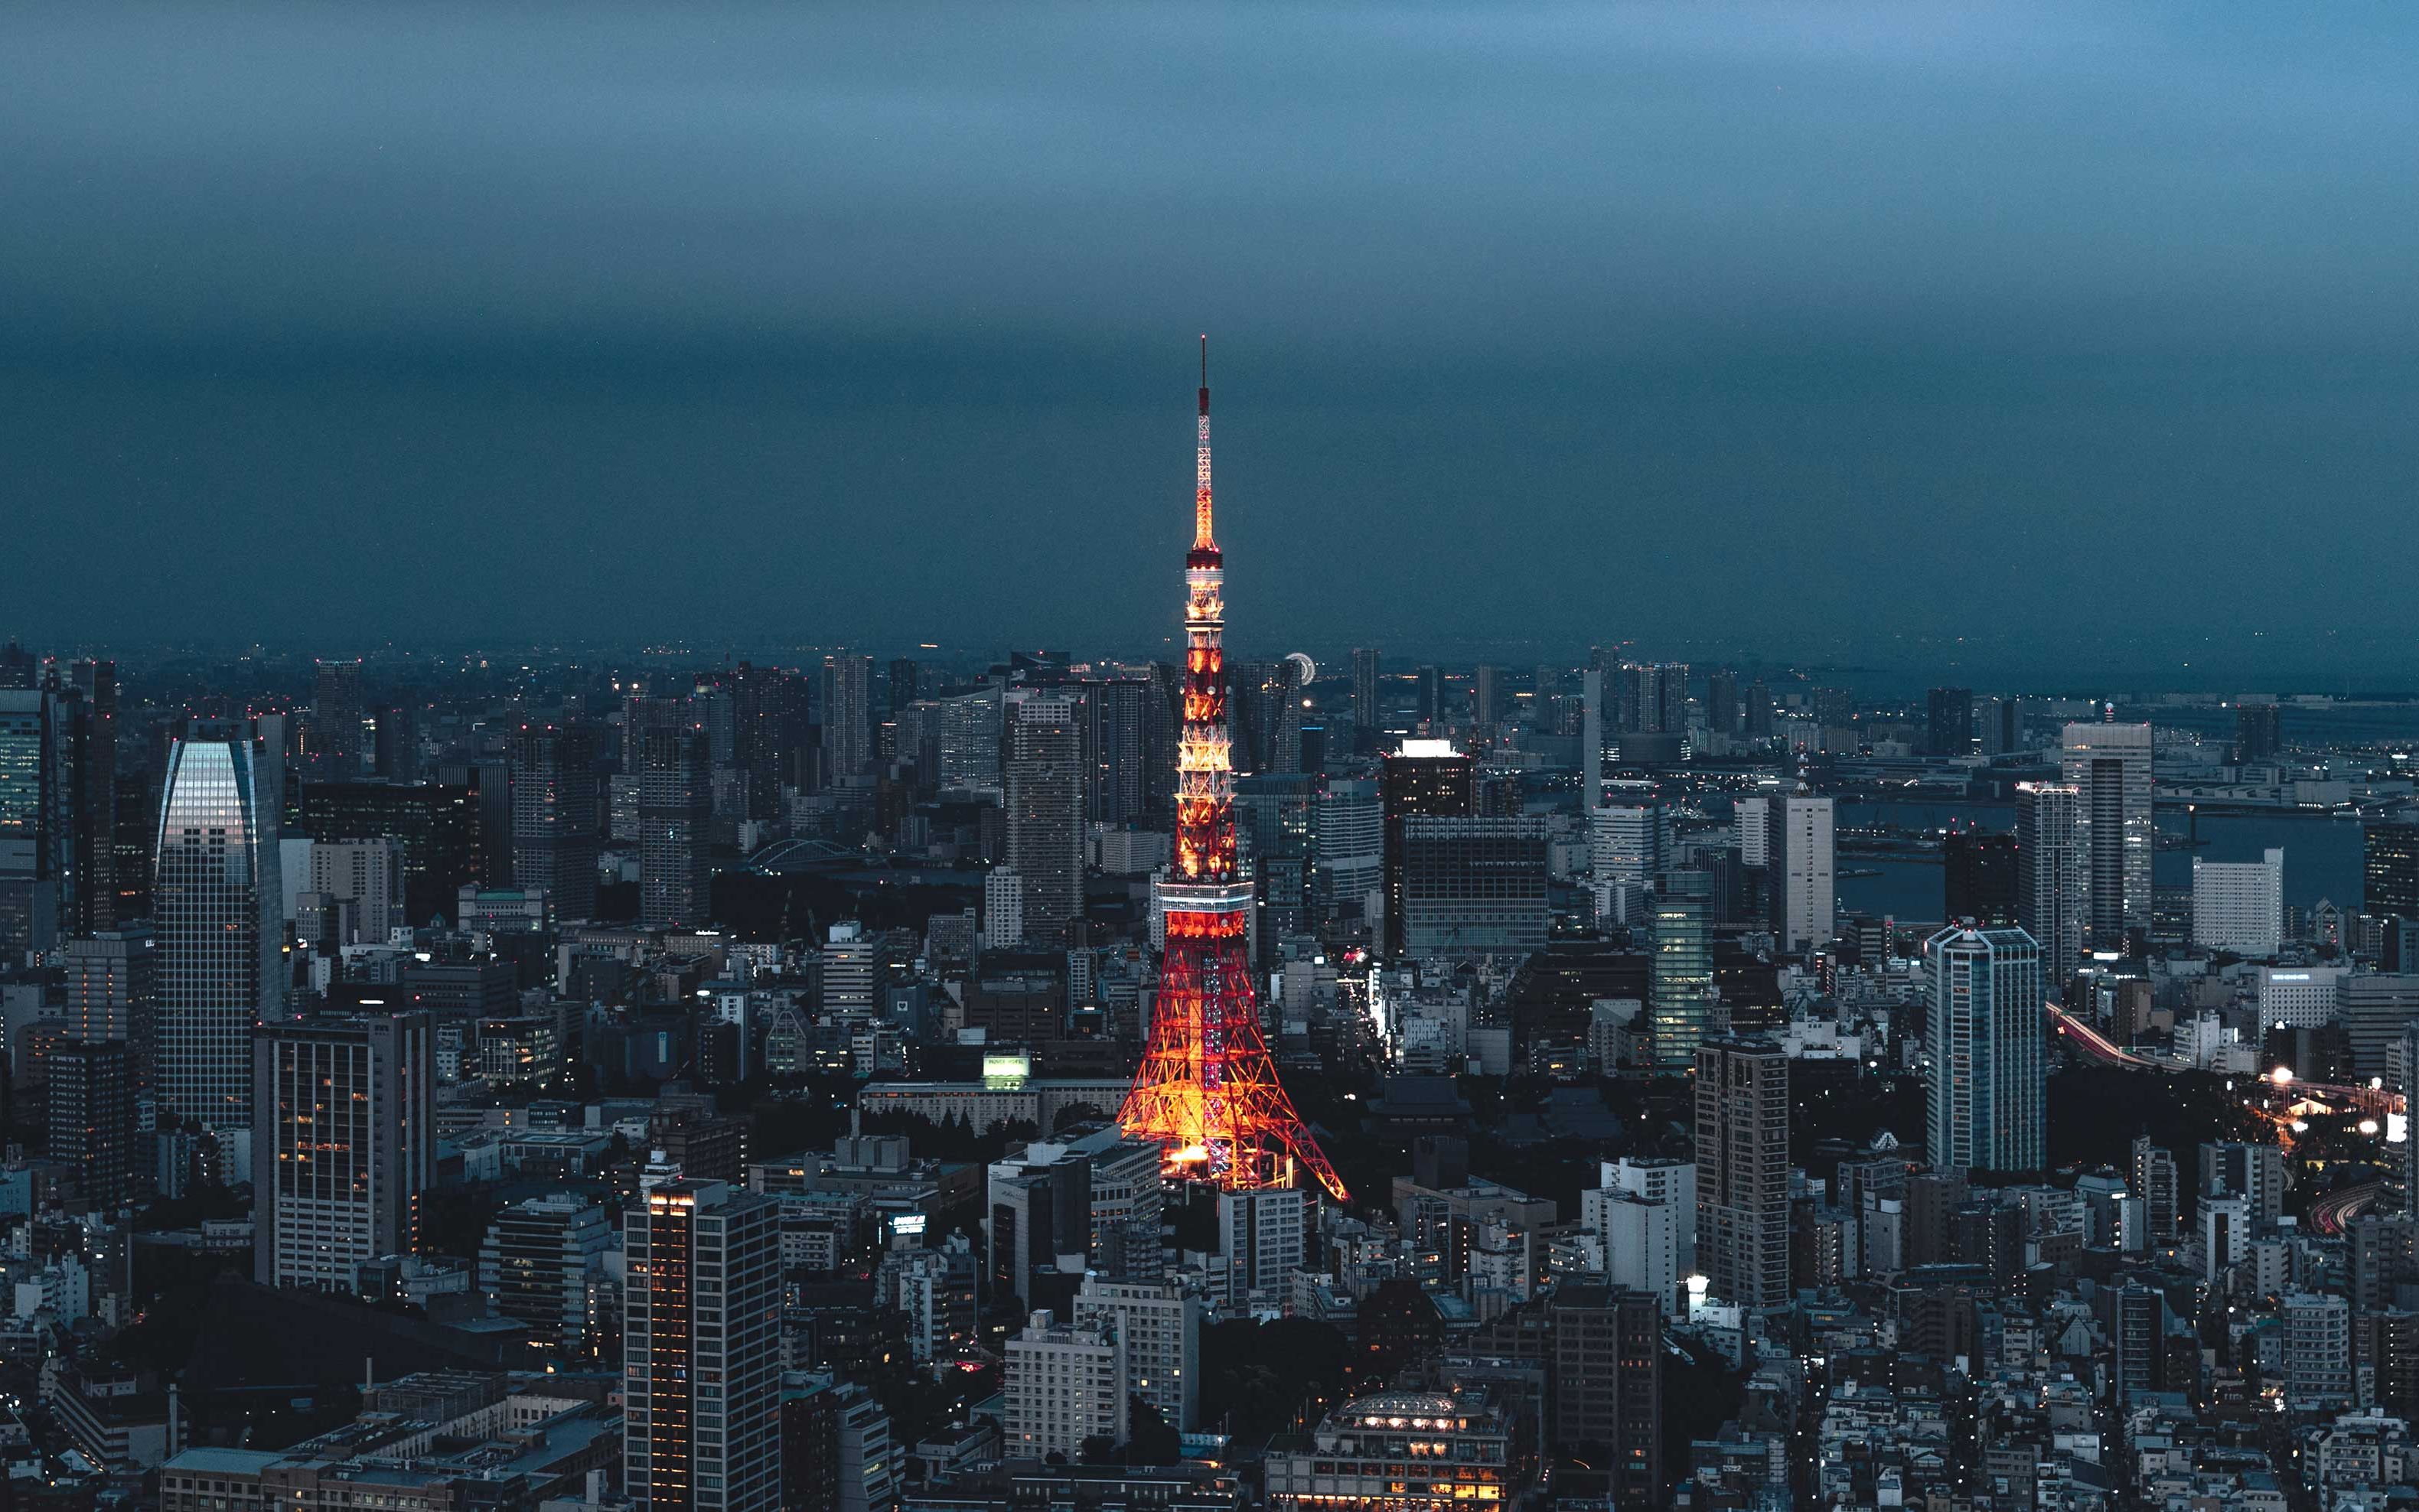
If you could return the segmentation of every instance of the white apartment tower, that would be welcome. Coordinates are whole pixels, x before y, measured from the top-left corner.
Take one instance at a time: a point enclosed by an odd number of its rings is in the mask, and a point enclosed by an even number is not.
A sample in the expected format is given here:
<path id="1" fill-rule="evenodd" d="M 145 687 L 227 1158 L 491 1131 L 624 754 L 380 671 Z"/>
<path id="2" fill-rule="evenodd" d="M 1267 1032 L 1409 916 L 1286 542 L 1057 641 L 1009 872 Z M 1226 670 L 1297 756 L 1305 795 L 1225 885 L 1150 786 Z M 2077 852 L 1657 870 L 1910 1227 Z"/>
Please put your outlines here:
<path id="1" fill-rule="evenodd" d="M 2271 847 L 2260 861 L 2238 863 L 2211 862 L 2196 856 L 2193 861 L 2193 944 L 2208 949 L 2231 951 L 2253 959 L 2274 956 L 2283 937 L 2283 889 L 2284 850 Z"/>

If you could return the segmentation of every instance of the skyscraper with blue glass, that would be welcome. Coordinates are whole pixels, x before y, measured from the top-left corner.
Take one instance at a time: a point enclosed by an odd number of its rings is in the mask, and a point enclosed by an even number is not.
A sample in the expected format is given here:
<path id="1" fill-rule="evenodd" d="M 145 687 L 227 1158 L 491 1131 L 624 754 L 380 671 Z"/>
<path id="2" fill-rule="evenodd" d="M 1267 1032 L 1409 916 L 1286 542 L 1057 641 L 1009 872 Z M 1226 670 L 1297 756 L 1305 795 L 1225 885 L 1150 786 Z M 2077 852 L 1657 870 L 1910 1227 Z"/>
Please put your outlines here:
<path id="1" fill-rule="evenodd" d="M 2022 929 L 1982 929 L 1954 925 L 1932 936 L 1925 946 L 1932 982 L 1928 1026 L 1928 1149 L 1934 1168 L 2021 1172 L 2045 1169 L 2046 1017 L 2041 947 Z"/>

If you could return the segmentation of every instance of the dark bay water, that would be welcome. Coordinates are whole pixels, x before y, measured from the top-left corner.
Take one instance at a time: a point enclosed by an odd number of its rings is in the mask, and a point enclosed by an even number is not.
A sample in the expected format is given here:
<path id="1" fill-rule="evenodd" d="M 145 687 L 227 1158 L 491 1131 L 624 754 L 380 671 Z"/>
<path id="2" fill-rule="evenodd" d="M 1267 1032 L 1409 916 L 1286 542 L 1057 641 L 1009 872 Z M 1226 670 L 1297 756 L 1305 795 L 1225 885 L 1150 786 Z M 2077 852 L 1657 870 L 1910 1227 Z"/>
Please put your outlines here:
<path id="1" fill-rule="evenodd" d="M 2192 856 L 2223 862 L 2258 860 L 2271 846 L 2286 851 L 2284 892 L 2287 903 L 2306 907 L 2323 899 L 2355 909 L 2361 899 L 2362 845 L 2359 823 L 2303 814 L 2251 817 L 2202 816 L 2197 834 L 2206 843 L 2198 851 L 2161 850 L 2154 859 L 2154 882 L 2161 887 L 2190 887 Z M 1838 867 L 1879 872 L 1870 877 L 1841 877 L 1837 887 L 1843 911 L 1919 920 L 1936 920 L 1944 915 L 1942 867 L 1935 862 L 1842 856 Z M 1837 818 L 1842 826 L 1887 824 L 1908 828 L 1938 828 L 1953 824 L 2002 832 L 2013 826 L 2012 806 L 1841 802 Z M 2180 836 L 2186 832 L 2186 815 L 2160 811 L 2161 833 Z"/>

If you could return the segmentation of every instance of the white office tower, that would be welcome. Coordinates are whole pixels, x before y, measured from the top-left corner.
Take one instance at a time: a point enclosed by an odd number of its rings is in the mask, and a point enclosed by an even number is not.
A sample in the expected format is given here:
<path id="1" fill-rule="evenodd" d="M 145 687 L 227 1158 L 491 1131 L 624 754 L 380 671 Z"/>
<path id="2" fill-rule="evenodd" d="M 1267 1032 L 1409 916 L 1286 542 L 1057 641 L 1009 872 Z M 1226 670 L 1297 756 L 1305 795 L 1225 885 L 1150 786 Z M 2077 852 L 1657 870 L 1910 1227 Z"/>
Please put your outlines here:
<path id="1" fill-rule="evenodd" d="M 945 791 L 999 792 L 1001 785 L 1001 750 L 1005 697 L 1001 688 L 994 686 L 978 692 L 939 701 L 938 726 L 938 786 Z"/>
<path id="2" fill-rule="evenodd" d="M 2121 951 L 2131 931 L 2148 932 L 2152 916 L 2153 810 L 2153 748 L 2150 724 L 2070 723 L 2065 725 L 2060 780 L 2077 791 L 2073 836 L 2082 873 L 2082 922 L 2087 949 Z"/>
<path id="3" fill-rule="evenodd" d="M 1733 804 L 1734 823 L 1743 866 L 1768 867 L 1772 860 L 1772 795 L 1761 792 L 1740 796 Z"/>
<path id="4" fill-rule="evenodd" d="M 985 949 L 1011 949 L 1024 938 L 1024 898 L 1023 878 L 1014 871 L 1001 865 L 985 873 L 983 892 L 982 943 Z"/>
<path id="5" fill-rule="evenodd" d="M 1254 1290 L 1275 1290 L 1287 1287 L 1290 1274 L 1302 1267 L 1306 1254 L 1306 1237 L 1311 1210 L 1307 1193 L 1298 1189 L 1265 1189 L 1221 1193 L 1217 1198 L 1220 1249 L 1227 1263 L 1231 1301 L 1239 1301 Z"/>
<path id="6" fill-rule="evenodd" d="M 1594 883 L 1600 887 L 1610 884 L 1622 884 L 1633 891 L 1645 889 L 1665 866 L 1672 852 L 1672 825 L 1669 811 L 1658 803 L 1649 802 L 1598 806 L 1589 815 L 1590 866 Z"/>
<path id="7" fill-rule="evenodd" d="M 1103 1438 L 1119 1444 L 1130 1439 L 1129 1380 L 1123 1348 L 1107 1322 L 1061 1326 L 1049 1310 L 1033 1312 L 1024 1332 L 1008 1341 L 1003 1397 L 1006 1455 L 1013 1458 L 1042 1459 L 1055 1454 L 1075 1462 L 1086 1439 Z"/>
<path id="8" fill-rule="evenodd" d="M 1130 1392 L 1156 1408 L 1167 1424 L 1182 1432 L 1197 1427 L 1201 1312 L 1200 1300 L 1174 1284 L 1120 1282 L 1087 1274 L 1072 1308 L 1077 1326 L 1107 1323 L 1122 1349 Z"/>
<path id="9" fill-rule="evenodd" d="M 268 765 L 278 760 L 275 748 L 256 751 L 248 727 L 239 724 L 197 722 L 170 750 L 157 841 L 153 910 L 159 944 L 157 1030 L 161 1113 L 163 1120 L 193 1119 L 213 1129 L 248 1129 L 252 1121 L 253 1029 L 256 1022 L 284 1017 L 282 887 L 280 870 L 278 782 Z"/>
<path id="10" fill-rule="evenodd" d="M 2231 951 L 2251 958 L 2272 957 L 2279 949 L 2283 934 L 2283 889 L 2284 850 L 2271 847 L 2259 862 L 2216 863 L 2196 856 L 2193 861 L 2193 944 L 2205 949 Z"/>
<path id="11" fill-rule="evenodd" d="M 624 1216 L 624 1487 L 635 1506 L 648 1512 L 769 1512 L 780 1502 L 779 1379 L 780 1262 L 777 1199 L 712 1181 L 674 1180 L 656 1185 Z"/>
<path id="12" fill-rule="evenodd" d="M 2250 1199 L 2242 1196 L 2204 1197 L 2198 1203 L 2205 1281 L 2213 1286 L 2222 1282 L 2225 1270 L 2242 1261 L 2248 1255 L 2253 1225 Z"/>
<path id="13" fill-rule="evenodd" d="M 2288 1410 L 2306 1412 L 2351 1408 L 2355 1402 L 2350 1300 L 2337 1294 L 2294 1291 L 2286 1295 L 2279 1309 L 2283 1327 L 2285 1362 L 2285 1405 Z"/>
<path id="14" fill-rule="evenodd" d="M 1683 1278 L 1697 1269 L 1696 1193 L 1696 1165 L 1689 1157 L 1625 1156 L 1615 1161 L 1599 1163 L 1599 1186 L 1622 1191 L 1673 1206 L 1677 1215 L 1675 1237 L 1679 1273 Z"/>
<path id="15" fill-rule="evenodd" d="M 1925 1041 L 1931 1063 L 1927 1079 L 1928 1150 L 1934 1168 L 2026 1173 L 2044 1169 L 2047 1055 L 2044 985 L 2038 944 L 2022 930 L 1949 927 L 1926 942 L 1932 997 Z"/>
<path id="16" fill-rule="evenodd" d="M 2042 949 L 2045 979 L 2051 987 L 2060 986 L 2075 971 L 2084 952 L 2085 872 L 2077 846 L 2076 817 L 2081 791 L 2072 785 L 2021 783 L 2016 790 L 2016 829 L 2019 857 L 2018 922 Z"/>
<path id="17" fill-rule="evenodd" d="M 1781 902 L 1778 932 L 1782 950 L 1794 953 L 1827 945 L 1836 935 L 1835 806 L 1832 797 L 1813 795 L 1802 781 L 1797 792 L 1776 802 Z"/>
<path id="18" fill-rule="evenodd" d="M 1668 1317 L 1681 1318 L 1685 1304 L 1679 1246 L 1680 1207 L 1672 1201 L 1651 1198 L 1613 1185 L 1581 1192 L 1581 1227 L 1597 1237 L 1603 1247 L 1606 1278 L 1614 1285 L 1648 1291 L 1659 1298 Z"/>
<path id="19" fill-rule="evenodd" d="M 2265 966 L 2258 968 L 2257 989 L 2261 1034 L 2276 1026 L 2316 1027 L 2331 1022 L 2335 1014 L 2338 980 L 2347 973 L 2345 967 L 2332 966 L 2277 967 Z"/>

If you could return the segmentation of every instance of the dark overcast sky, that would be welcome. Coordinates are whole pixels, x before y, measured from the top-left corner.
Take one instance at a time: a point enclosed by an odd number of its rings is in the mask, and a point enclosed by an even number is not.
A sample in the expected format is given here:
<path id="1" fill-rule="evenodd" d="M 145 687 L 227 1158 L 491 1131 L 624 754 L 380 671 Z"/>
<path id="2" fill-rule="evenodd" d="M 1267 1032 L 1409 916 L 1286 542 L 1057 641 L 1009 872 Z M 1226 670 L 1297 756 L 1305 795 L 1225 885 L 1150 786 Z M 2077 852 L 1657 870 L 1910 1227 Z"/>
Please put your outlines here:
<path id="1" fill-rule="evenodd" d="M 344 650 L 389 637 L 1148 647 L 1174 627 L 1189 491 L 1193 341 L 1210 331 L 1235 641 L 1251 650 L 1534 640 L 1549 650 L 1628 638 L 1648 651 L 1842 656 L 1878 664 L 2410 681 L 2418 406 L 2419 14 L 2403 6 L 1166 7 L 39 5 L 0 18 L 0 477 L 10 552 L 0 630 L 42 640 L 261 639 Z"/>

